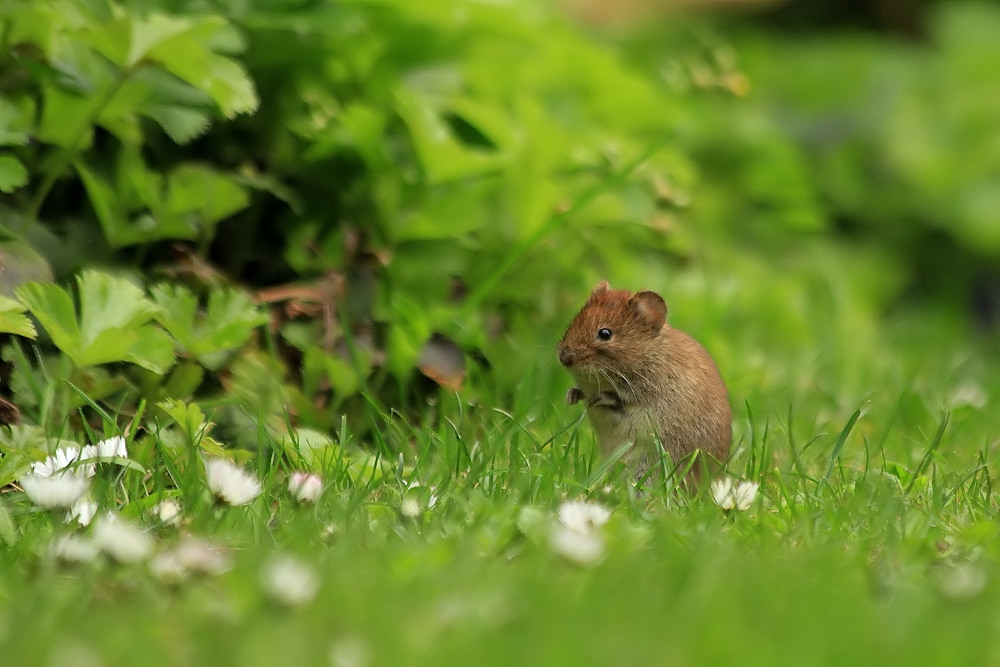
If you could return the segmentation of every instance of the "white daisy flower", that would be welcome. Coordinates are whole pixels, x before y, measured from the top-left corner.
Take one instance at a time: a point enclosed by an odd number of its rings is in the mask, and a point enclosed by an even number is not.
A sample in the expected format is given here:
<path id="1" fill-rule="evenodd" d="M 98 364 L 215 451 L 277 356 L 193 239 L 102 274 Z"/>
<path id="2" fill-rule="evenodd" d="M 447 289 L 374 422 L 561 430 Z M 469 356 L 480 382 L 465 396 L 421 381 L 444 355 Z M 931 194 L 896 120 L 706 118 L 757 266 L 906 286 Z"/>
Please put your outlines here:
<path id="1" fill-rule="evenodd" d="M 154 575 L 162 580 L 176 583 L 192 573 L 202 573 L 212 575 L 222 574 L 231 567 L 230 558 L 223 549 L 200 539 L 188 537 L 182 540 L 172 548 L 161 552 L 151 559 L 149 566 Z"/>
<path id="2" fill-rule="evenodd" d="M 182 516 L 182 507 L 179 501 L 175 499 L 169 498 L 157 504 L 155 508 L 158 519 L 165 524 L 176 525 L 180 523 Z"/>
<path id="3" fill-rule="evenodd" d="M 65 519 L 67 522 L 76 519 L 81 526 L 88 526 L 96 515 L 98 508 L 98 504 L 91 498 L 84 496 L 73 503 L 68 512 Z"/>
<path id="4" fill-rule="evenodd" d="M 125 439 L 121 436 L 116 436 L 103 440 L 97 443 L 95 447 L 96 453 L 96 457 L 100 459 L 109 459 L 117 457 L 124 458 L 128 458 L 128 453 Z"/>
<path id="5" fill-rule="evenodd" d="M 147 533 L 130 522 L 112 514 L 105 514 L 97 518 L 93 527 L 93 540 L 99 549 L 121 563 L 134 563 L 147 559 L 151 554 L 153 547 L 153 540 Z"/>
<path id="6" fill-rule="evenodd" d="M 590 565 L 599 561 L 604 556 L 605 544 L 601 529 L 611 517 L 611 510 L 600 504 L 588 501 L 576 500 L 562 503 L 557 510 L 558 522 L 554 523 L 549 534 L 550 546 L 557 554 L 579 565 Z"/>
<path id="7" fill-rule="evenodd" d="M 946 564 L 932 570 L 932 574 L 941 594 L 952 600 L 968 600 L 977 597 L 983 593 L 988 582 L 987 573 L 982 566 L 976 563 L 966 562 L 957 564 Z"/>
<path id="8" fill-rule="evenodd" d="M 329 652 L 329 662 L 332 667 L 368 667 L 372 662 L 371 655 L 372 651 L 367 641 L 362 636 L 345 636 L 335 641 L 331 646 Z"/>
<path id="9" fill-rule="evenodd" d="M 85 464 L 79 464 L 79 462 L 94 457 L 88 456 L 87 447 L 82 450 L 75 445 L 58 449 L 44 460 L 33 463 L 31 467 L 31 474 L 43 477 L 50 477 L 63 471 L 81 477 L 93 477 L 96 472 L 96 467 L 93 463 Z"/>
<path id="10" fill-rule="evenodd" d="M 724 510 L 731 510 L 735 505 L 735 500 L 733 496 L 733 479 L 727 476 L 716 478 L 712 482 L 710 488 L 714 502 Z"/>
<path id="11" fill-rule="evenodd" d="M 49 509 L 60 508 L 69 508 L 89 490 L 90 480 L 85 476 L 81 476 L 70 471 L 65 471 L 47 475 L 39 474 L 30 474 L 24 475 L 18 480 L 22 488 L 32 502 L 41 507 Z"/>
<path id="12" fill-rule="evenodd" d="M 731 477 L 721 477 L 714 480 L 711 484 L 711 491 L 714 502 L 724 510 L 737 509 L 743 511 L 749 509 L 756 498 L 759 488 L 759 483 L 751 481 L 736 482 Z"/>
<path id="13" fill-rule="evenodd" d="M 751 481 L 745 481 L 738 484 L 733 494 L 736 508 L 742 511 L 748 510 L 756 498 L 759 487 L 759 483 Z"/>
<path id="14" fill-rule="evenodd" d="M 422 513 L 422 509 L 418 500 L 411 496 L 403 497 L 400 507 L 400 511 L 403 516 L 411 519 L 419 517 Z"/>
<path id="15" fill-rule="evenodd" d="M 590 565 L 596 563 L 603 557 L 605 549 L 605 543 L 601 534 L 595 530 L 580 531 L 562 524 L 556 524 L 550 534 L 550 546 L 555 553 L 579 565 Z"/>
<path id="16" fill-rule="evenodd" d="M 321 478 L 315 474 L 298 471 L 291 474 L 288 481 L 288 486 L 290 493 L 292 493 L 300 503 L 316 502 L 321 494 L 323 486 L 323 482 Z"/>
<path id="17" fill-rule="evenodd" d="M 270 561 L 264 567 L 261 574 L 261 580 L 265 592 L 278 602 L 290 607 L 303 605 L 311 601 L 315 596 L 319 587 L 319 577 L 311 566 L 300 560 L 289 556 L 281 556 Z"/>
<path id="18" fill-rule="evenodd" d="M 205 464 L 208 486 L 214 495 L 225 503 L 233 506 L 247 504 L 259 495 L 262 491 L 261 485 L 257 479 L 243 468 L 238 466 L 226 459 L 209 459 Z"/>
<path id="19" fill-rule="evenodd" d="M 581 500 L 563 502 L 557 510 L 559 521 L 566 527 L 579 532 L 589 532 L 604 525 L 610 517 L 612 511 L 600 504 Z"/>
<path id="20" fill-rule="evenodd" d="M 157 554 L 150 560 L 148 566 L 151 573 L 161 581 L 173 584 L 179 583 L 187 577 L 188 573 L 187 569 L 174 551 L 169 550 Z"/>
<path id="21" fill-rule="evenodd" d="M 51 552 L 58 558 L 68 562 L 91 562 L 99 555 L 99 550 L 92 540 L 82 536 L 68 533 L 60 535 L 50 545 Z"/>

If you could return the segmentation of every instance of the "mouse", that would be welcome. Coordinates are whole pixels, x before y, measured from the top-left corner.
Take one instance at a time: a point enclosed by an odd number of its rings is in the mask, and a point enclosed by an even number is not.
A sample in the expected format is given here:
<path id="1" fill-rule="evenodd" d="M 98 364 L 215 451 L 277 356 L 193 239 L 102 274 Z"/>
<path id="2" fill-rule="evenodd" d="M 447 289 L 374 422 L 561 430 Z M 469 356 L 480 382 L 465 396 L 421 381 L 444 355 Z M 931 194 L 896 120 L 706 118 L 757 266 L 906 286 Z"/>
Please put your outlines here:
<path id="1" fill-rule="evenodd" d="M 654 447 L 660 446 L 679 470 L 689 469 L 688 481 L 698 482 L 703 468 L 713 469 L 728 459 L 732 434 L 732 417 L 727 390 L 717 366 L 707 350 L 691 336 L 667 323 L 667 304 L 657 292 L 646 290 L 634 292 L 611 288 L 607 281 L 600 281 L 568 327 L 557 346 L 557 357 L 576 382 L 566 395 L 567 404 L 583 403 L 601 453 L 607 457 L 629 442 L 633 445 L 625 456 L 638 480 L 660 459 Z"/>

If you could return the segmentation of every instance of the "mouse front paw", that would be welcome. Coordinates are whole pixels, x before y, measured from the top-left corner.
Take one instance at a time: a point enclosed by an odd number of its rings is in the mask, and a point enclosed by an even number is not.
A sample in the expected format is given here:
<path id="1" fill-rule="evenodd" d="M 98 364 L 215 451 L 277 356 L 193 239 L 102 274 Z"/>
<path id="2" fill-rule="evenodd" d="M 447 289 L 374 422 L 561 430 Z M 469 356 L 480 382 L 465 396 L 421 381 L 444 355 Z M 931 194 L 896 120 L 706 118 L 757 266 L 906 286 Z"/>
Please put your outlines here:
<path id="1" fill-rule="evenodd" d="M 566 401 L 567 405 L 573 405 L 577 403 L 586 398 L 584 392 L 580 389 L 576 387 L 568 389 L 566 396 Z"/>
<path id="2" fill-rule="evenodd" d="M 596 393 L 588 402 L 588 408 L 593 407 L 606 407 L 615 411 L 620 411 L 624 408 L 619 396 L 613 392 L 604 391 Z"/>

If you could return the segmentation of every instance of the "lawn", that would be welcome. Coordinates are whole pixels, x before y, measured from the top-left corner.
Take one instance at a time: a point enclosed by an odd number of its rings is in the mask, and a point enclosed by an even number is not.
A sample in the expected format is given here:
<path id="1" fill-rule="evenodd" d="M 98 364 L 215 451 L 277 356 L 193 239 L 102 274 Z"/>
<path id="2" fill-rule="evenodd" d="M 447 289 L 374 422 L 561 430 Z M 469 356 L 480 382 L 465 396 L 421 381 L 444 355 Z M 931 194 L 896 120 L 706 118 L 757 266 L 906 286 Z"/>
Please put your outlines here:
<path id="1" fill-rule="evenodd" d="M 52 3 L 15 2 L 0 12 L 0 78 L 11 90 L 0 106 L 0 656 L 10 665 L 713 665 L 1000 664 L 1000 525 L 996 521 L 997 422 L 991 408 L 1000 384 L 996 310 L 995 120 L 1000 104 L 994 41 L 1000 13 L 986 3 L 943 3 L 925 11 L 935 38 L 929 45 L 832 28 L 815 37 L 777 31 L 762 19 L 697 16 L 681 27 L 662 17 L 623 34 L 582 26 L 554 10 L 475 2 L 253 3 L 211 11 L 197 3 Z M 669 470 L 638 485 L 623 460 L 599 456 L 581 405 L 565 405 L 572 380 L 556 359 L 556 342 L 598 279 L 664 295 L 670 322 L 701 341 L 719 364 L 733 410 L 732 456 L 718 477 L 743 492 L 726 498 L 719 481 L 694 491 L 678 488 Z"/>

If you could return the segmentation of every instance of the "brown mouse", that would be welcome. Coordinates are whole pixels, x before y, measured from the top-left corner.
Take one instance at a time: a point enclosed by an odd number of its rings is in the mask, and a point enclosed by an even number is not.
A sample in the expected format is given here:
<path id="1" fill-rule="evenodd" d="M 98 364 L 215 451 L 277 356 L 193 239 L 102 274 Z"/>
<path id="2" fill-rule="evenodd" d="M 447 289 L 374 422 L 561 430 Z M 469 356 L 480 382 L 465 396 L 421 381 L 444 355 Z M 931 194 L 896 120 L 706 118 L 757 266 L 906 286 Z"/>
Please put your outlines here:
<path id="1" fill-rule="evenodd" d="M 628 458 L 639 461 L 637 477 L 657 460 L 653 447 L 657 439 L 676 466 L 698 450 L 716 462 L 724 462 L 729 454 L 731 435 L 731 411 L 725 387 L 717 367 L 707 351 L 695 339 L 666 323 L 667 307 L 661 295 L 651 291 L 614 290 L 602 280 L 571 323 L 558 345 L 558 360 L 573 375 L 577 385 L 566 394 L 569 405 L 583 400 L 601 452 L 608 456 L 630 441 L 634 446 Z M 696 460 L 691 473 L 696 478 L 704 463 Z"/>

